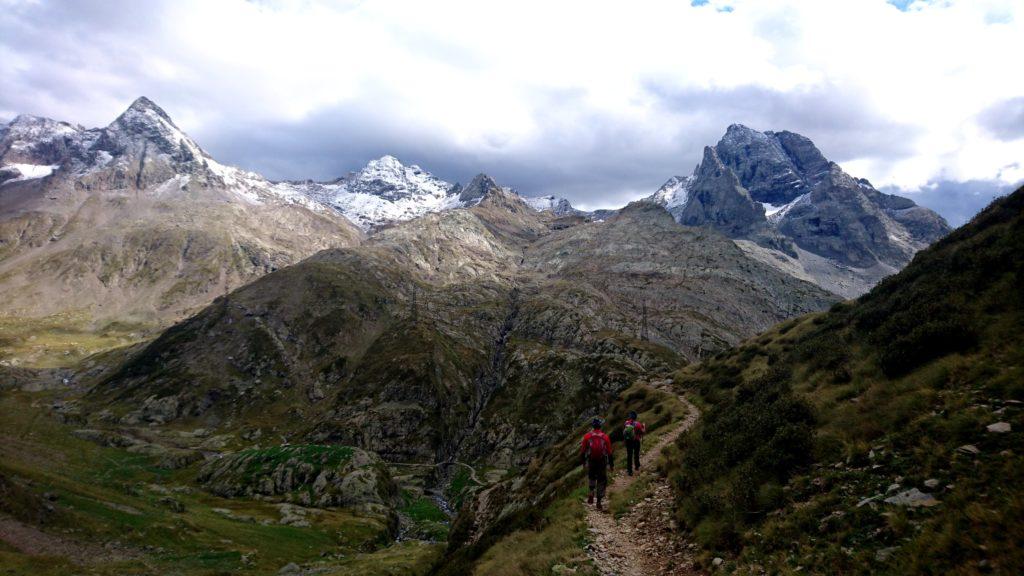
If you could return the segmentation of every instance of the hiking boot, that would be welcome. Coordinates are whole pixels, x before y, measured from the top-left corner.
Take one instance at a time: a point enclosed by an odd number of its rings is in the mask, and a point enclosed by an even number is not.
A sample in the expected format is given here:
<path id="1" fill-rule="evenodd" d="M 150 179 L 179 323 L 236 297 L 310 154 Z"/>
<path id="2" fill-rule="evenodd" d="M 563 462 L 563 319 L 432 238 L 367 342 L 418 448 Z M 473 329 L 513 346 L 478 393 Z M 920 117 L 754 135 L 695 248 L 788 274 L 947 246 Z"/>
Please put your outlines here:
<path id="1" fill-rule="evenodd" d="M 628 474 L 629 476 L 633 476 L 633 472 L 632 470 L 628 470 Z"/>
<path id="2" fill-rule="evenodd" d="M 594 500 L 594 496 L 593 492 L 589 493 L 588 492 L 587 503 L 589 504 L 593 504 Z"/>
<path id="3" fill-rule="evenodd" d="M 602 504 L 600 500 L 598 500 L 596 505 L 596 509 L 599 511 L 603 511 L 604 509 Z"/>

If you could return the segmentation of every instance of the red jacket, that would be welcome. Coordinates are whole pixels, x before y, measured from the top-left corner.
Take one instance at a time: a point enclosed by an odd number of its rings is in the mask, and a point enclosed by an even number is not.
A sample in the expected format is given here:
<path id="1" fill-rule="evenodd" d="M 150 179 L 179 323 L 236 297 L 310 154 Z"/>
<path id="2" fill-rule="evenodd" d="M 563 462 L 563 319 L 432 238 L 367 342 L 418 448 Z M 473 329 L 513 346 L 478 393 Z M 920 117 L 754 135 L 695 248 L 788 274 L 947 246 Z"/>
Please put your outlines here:
<path id="1" fill-rule="evenodd" d="M 635 430 L 635 440 L 641 440 L 644 435 L 646 431 L 645 425 L 640 421 L 631 419 L 627 419 L 624 425 L 624 428 L 632 424 Z"/>
<path id="2" fill-rule="evenodd" d="M 605 451 L 609 462 L 611 461 L 612 451 L 612 443 L 608 435 L 599 429 L 595 429 L 585 434 L 581 443 L 581 455 L 585 463 L 588 458 L 589 454 L 588 448 L 590 444 L 592 438 L 605 444 Z"/>

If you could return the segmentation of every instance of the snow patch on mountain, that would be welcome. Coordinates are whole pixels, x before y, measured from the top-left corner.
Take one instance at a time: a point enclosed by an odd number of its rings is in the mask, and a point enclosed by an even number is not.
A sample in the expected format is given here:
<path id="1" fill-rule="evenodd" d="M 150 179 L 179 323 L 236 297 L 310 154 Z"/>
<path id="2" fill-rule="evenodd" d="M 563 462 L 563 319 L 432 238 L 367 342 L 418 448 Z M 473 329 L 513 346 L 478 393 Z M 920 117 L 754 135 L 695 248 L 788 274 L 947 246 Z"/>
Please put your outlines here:
<path id="1" fill-rule="evenodd" d="M 524 197 L 523 199 L 526 204 L 535 210 L 540 211 L 548 211 L 560 216 L 578 214 L 582 214 L 583 212 L 574 208 L 567 199 L 552 195 L 547 196 L 533 197 Z"/>
<path id="2" fill-rule="evenodd" d="M 17 170 L 20 175 L 12 179 L 6 181 L 5 183 L 29 180 L 43 178 L 52 174 L 60 165 L 39 165 L 29 164 L 13 163 L 4 165 L 2 169 L 12 169 Z"/>
<path id="3" fill-rule="evenodd" d="M 780 205 L 774 205 L 766 203 L 761 203 L 765 208 L 766 216 L 770 224 L 777 225 L 793 208 L 802 204 L 810 202 L 810 193 L 806 193 L 799 196 L 792 201 L 788 203 Z"/>
<path id="4" fill-rule="evenodd" d="M 649 199 L 662 206 L 669 209 L 679 206 L 683 206 L 687 202 L 694 178 L 693 176 L 673 176 L 660 187 Z"/>

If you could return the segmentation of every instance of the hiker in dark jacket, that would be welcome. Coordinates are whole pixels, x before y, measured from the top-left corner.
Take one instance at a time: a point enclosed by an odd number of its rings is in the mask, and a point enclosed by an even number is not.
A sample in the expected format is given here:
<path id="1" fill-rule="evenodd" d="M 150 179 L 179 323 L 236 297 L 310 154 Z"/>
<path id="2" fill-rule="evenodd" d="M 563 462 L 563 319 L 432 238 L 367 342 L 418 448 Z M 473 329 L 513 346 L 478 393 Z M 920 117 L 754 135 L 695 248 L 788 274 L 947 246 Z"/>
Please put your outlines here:
<path id="1" fill-rule="evenodd" d="M 594 503 L 595 495 L 597 509 L 602 511 L 602 504 L 608 480 L 608 471 L 613 469 L 612 450 L 612 444 L 610 438 L 601 430 L 603 423 L 600 418 L 594 418 L 592 422 L 592 430 L 583 437 L 581 448 L 581 453 L 583 465 L 587 471 L 589 491 L 588 498 L 588 504 Z"/>
<path id="2" fill-rule="evenodd" d="M 641 441 L 646 431 L 645 425 L 641 422 L 637 420 L 637 412 L 631 411 L 624 425 L 623 432 L 623 437 L 627 453 L 627 472 L 632 477 L 634 467 L 638 472 L 640 469 L 640 449 Z"/>

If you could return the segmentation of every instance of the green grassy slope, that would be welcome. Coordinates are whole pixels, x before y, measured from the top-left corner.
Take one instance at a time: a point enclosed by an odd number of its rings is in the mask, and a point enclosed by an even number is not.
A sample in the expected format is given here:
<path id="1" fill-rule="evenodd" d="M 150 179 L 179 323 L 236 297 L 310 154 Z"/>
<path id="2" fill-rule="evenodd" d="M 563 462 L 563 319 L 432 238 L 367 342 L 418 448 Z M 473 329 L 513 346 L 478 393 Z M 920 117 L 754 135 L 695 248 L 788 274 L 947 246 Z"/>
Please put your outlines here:
<path id="1" fill-rule="evenodd" d="M 835 305 L 831 311 L 788 321 L 738 347 L 676 373 L 677 386 L 697 390 L 711 407 L 695 430 L 681 439 L 677 458 L 669 467 L 677 489 L 679 521 L 706 550 L 705 561 L 718 554 L 729 559 L 725 566 L 741 573 L 809 571 L 813 573 L 1020 573 L 1024 568 L 1024 498 L 1021 432 L 1024 428 L 1024 193 L 1023 189 L 994 203 L 970 223 L 919 254 L 909 266 L 855 302 Z M 885 501 L 913 489 L 925 494 L 914 506 Z M 989 431 L 988 425 L 1009 423 L 1011 432 Z"/>
<path id="2" fill-rule="evenodd" d="M 284 523 L 283 511 L 272 501 L 214 496 L 195 482 L 201 462 L 174 471 L 158 467 L 156 457 L 120 448 L 105 448 L 71 435 L 74 426 L 57 423 L 47 411 L 48 393 L 4 392 L 0 398 L 0 482 L 0 528 L 7 543 L 0 545 L 0 572 L 7 574 L 162 574 L 199 575 L 231 573 L 248 574 L 274 573 L 289 562 L 321 566 L 338 574 L 363 573 L 378 562 L 396 574 L 421 574 L 428 568 L 443 546 L 412 542 L 397 548 L 390 547 L 392 529 L 386 515 L 345 508 L 324 508 L 307 512 L 303 522 Z M 346 453 L 340 448 L 327 448 L 329 456 Z"/>

